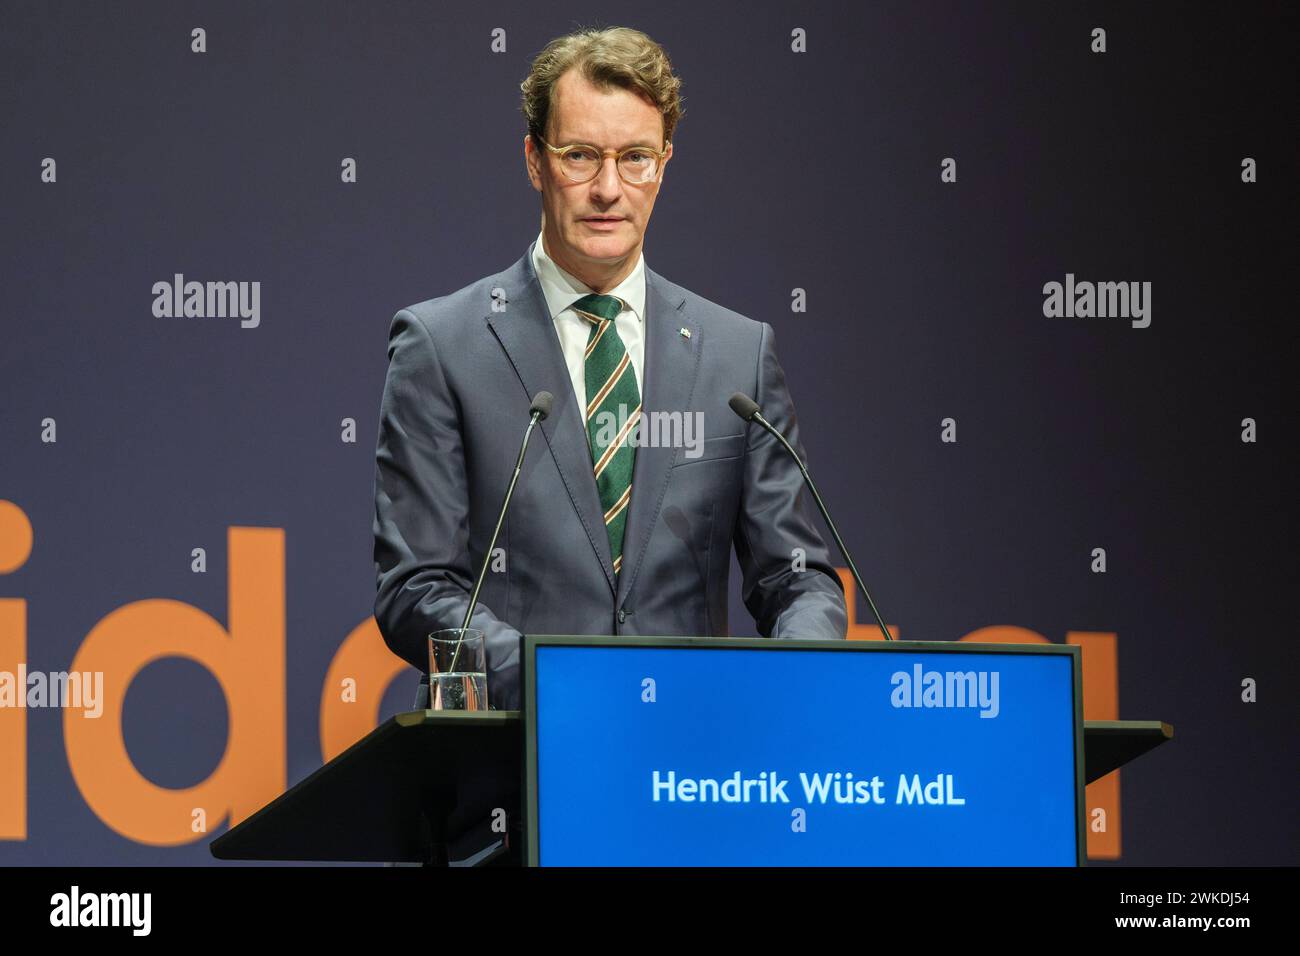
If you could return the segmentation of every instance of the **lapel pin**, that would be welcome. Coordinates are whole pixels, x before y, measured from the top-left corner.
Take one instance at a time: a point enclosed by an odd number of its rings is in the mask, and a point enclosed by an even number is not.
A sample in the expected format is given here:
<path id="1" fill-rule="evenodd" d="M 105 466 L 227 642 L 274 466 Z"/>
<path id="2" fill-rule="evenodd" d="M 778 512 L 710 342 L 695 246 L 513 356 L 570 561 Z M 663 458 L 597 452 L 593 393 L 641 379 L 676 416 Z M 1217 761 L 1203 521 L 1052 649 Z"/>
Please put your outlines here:
<path id="1" fill-rule="evenodd" d="M 691 331 L 685 327 L 681 327 L 679 330 L 680 335 L 684 338 L 689 339 L 691 336 Z"/>

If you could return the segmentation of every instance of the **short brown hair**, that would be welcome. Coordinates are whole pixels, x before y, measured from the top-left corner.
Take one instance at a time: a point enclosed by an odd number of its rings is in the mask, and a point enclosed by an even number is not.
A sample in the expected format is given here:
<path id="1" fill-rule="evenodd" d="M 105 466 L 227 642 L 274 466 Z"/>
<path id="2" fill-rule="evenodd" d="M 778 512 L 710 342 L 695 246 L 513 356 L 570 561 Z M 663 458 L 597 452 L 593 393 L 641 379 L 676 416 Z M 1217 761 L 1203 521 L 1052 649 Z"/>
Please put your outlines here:
<path id="1" fill-rule="evenodd" d="M 529 133 L 535 141 L 545 139 L 554 85 L 569 69 L 577 68 L 588 81 L 602 90 L 617 87 L 630 90 L 646 98 L 660 110 L 666 148 L 684 111 L 680 94 L 681 80 L 673 74 L 668 55 L 660 45 L 643 32 L 628 27 L 613 27 L 604 29 L 585 28 L 551 41 L 536 57 L 526 79 L 521 83 L 522 107 Z"/>

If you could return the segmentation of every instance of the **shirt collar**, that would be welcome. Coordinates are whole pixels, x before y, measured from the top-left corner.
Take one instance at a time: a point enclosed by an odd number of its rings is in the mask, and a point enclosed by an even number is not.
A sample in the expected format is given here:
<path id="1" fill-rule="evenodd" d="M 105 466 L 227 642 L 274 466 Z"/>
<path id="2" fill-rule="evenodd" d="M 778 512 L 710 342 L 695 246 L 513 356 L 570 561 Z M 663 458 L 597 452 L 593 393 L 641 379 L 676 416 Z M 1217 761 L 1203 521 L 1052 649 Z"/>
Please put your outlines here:
<path id="1" fill-rule="evenodd" d="M 557 265 L 545 252 L 540 231 L 531 253 L 533 266 L 542 288 L 552 320 L 575 303 L 578 298 L 593 292 L 591 288 Z M 644 254 L 640 253 L 635 267 L 623 281 L 607 293 L 621 299 L 638 320 L 643 320 L 646 294 Z"/>

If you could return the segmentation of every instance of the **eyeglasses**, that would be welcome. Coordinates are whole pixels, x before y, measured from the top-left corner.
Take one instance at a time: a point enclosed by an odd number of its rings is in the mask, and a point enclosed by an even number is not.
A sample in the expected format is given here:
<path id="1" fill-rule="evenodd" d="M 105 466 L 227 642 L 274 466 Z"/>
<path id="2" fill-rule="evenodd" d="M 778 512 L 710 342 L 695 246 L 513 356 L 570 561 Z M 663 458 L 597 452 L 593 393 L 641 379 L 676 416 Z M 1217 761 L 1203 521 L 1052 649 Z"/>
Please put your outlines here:
<path id="1" fill-rule="evenodd" d="M 560 165 L 567 178 L 578 183 L 589 182 L 597 176 L 606 155 L 614 153 L 617 157 L 616 167 L 623 181 L 633 185 L 645 184 L 655 178 L 667 150 L 659 151 L 643 146 L 632 146 L 620 152 L 612 149 L 602 151 L 586 144 L 572 144 L 562 147 L 552 146 L 537 136 L 538 141 L 552 153 L 559 155 Z"/>

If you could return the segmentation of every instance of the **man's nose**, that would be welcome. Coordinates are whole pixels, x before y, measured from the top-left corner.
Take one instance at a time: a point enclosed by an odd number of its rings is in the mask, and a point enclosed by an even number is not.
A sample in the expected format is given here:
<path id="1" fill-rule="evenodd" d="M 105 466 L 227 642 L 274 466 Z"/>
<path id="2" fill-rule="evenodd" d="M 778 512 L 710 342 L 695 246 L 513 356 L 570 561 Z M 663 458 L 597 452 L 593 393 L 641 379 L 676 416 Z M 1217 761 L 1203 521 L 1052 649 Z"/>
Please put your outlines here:
<path id="1" fill-rule="evenodd" d="M 595 190 L 595 198 L 605 201 L 611 201 L 617 198 L 622 188 L 622 181 L 617 166 L 617 157 L 608 156 L 603 158 L 599 172 L 593 181 L 593 186 Z"/>

